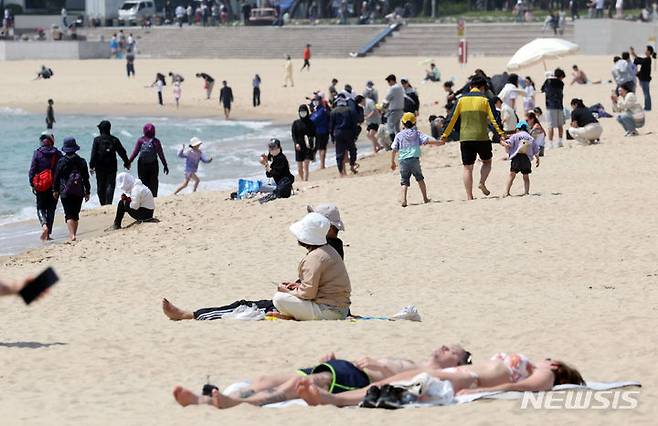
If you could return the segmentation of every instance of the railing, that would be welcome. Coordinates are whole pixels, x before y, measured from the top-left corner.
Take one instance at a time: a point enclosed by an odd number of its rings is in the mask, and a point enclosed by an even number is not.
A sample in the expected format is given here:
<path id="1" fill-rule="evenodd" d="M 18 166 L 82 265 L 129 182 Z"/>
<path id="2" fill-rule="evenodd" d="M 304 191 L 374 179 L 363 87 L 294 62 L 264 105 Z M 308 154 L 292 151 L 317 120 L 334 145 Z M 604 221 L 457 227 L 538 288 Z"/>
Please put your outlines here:
<path id="1" fill-rule="evenodd" d="M 357 57 L 361 57 L 365 56 L 369 53 L 381 42 L 395 31 L 399 29 L 403 25 L 400 23 L 396 23 L 390 25 L 379 33 L 366 44 L 360 48 L 357 52 L 350 53 L 350 56 Z"/>

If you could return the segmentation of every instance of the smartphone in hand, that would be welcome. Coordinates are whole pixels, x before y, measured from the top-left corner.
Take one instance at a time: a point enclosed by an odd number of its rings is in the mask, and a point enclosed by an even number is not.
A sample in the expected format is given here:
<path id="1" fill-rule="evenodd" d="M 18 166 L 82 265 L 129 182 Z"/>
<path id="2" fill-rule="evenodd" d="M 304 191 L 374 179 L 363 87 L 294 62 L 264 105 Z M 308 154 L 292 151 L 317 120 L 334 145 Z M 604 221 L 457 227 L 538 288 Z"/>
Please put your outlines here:
<path id="1" fill-rule="evenodd" d="M 59 279 L 53 268 L 49 267 L 26 285 L 19 291 L 19 295 L 23 298 L 24 302 L 29 305 L 31 303 L 36 299 L 46 290 L 56 283 Z"/>

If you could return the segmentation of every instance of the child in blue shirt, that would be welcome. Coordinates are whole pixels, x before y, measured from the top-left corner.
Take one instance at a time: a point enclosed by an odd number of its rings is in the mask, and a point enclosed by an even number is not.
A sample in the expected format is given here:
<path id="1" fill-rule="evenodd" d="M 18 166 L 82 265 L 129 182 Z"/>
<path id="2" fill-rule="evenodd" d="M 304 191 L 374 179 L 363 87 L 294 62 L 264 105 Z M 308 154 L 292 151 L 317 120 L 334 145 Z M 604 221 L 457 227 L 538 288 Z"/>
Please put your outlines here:
<path id="1" fill-rule="evenodd" d="M 189 145 L 190 149 L 186 153 L 184 145 L 178 152 L 178 158 L 186 158 L 185 169 L 185 178 L 182 184 L 178 187 L 174 193 L 175 195 L 188 186 L 190 180 L 194 181 L 193 191 L 196 193 L 200 180 L 196 174 L 200 162 L 207 163 L 211 162 L 213 158 L 207 158 L 203 152 L 199 149 L 202 143 L 197 137 L 193 137 L 190 141 Z"/>
<path id="2" fill-rule="evenodd" d="M 395 170 L 397 166 L 395 160 L 397 154 L 400 164 L 402 208 L 407 206 L 407 192 L 410 185 L 410 178 L 412 174 L 417 181 L 425 204 L 430 201 L 427 195 L 427 190 L 420 164 L 420 146 L 425 144 L 436 145 L 444 145 L 445 142 L 435 140 L 417 130 L 415 126 L 416 122 L 416 118 L 413 113 L 408 112 L 403 115 L 401 122 L 404 128 L 395 137 L 392 146 L 391 169 Z"/>

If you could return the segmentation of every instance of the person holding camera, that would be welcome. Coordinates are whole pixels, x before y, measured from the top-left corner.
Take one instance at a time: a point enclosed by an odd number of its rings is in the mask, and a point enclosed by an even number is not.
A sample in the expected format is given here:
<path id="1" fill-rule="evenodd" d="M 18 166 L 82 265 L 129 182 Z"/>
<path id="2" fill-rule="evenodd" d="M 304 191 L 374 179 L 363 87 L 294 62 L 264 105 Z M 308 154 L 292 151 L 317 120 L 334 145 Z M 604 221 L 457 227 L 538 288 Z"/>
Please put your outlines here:
<path id="1" fill-rule="evenodd" d="M 267 192 L 272 193 L 277 198 L 289 198 L 292 192 L 293 186 L 295 179 L 291 172 L 288 160 L 281 148 L 281 143 L 278 139 L 272 138 L 268 146 L 268 154 L 261 155 L 260 162 L 265 168 L 266 176 L 274 180 L 275 185 L 262 185 L 259 192 Z"/>

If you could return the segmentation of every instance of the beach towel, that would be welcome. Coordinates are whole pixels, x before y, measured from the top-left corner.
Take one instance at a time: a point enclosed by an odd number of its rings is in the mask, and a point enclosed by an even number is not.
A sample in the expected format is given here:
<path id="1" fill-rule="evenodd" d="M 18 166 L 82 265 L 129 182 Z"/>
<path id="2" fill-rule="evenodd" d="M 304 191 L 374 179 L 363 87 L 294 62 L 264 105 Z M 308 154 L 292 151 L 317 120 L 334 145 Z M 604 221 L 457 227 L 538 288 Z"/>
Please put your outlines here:
<path id="1" fill-rule="evenodd" d="M 239 199 L 247 198 L 251 194 L 259 192 L 262 182 L 258 180 L 239 179 L 238 184 L 238 189 L 237 194 Z"/>
<path id="2" fill-rule="evenodd" d="M 446 403 L 446 397 L 449 392 L 442 386 L 432 387 L 432 392 L 435 392 L 437 396 L 436 402 L 421 402 L 405 405 L 404 408 L 414 408 L 461 404 L 487 399 L 510 400 L 515 400 L 523 398 L 525 392 L 507 391 L 484 392 L 475 394 L 461 395 L 457 395 L 450 401 Z M 605 391 L 630 387 L 641 387 L 641 383 L 637 381 L 593 382 L 588 381 L 586 386 L 572 385 L 560 385 L 553 387 L 552 392 L 564 391 L 573 389 L 581 390 Z M 309 406 L 303 399 L 296 399 L 267 405 L 263 407 L 270 408 L 282 408 L 294 406 Z M 226 395 L 248 388 L 250 384 L 249 380 L 232 384 L 222 392 Z M 408 382 L 413 382 L 415 378 L 410 381 Z"/>

